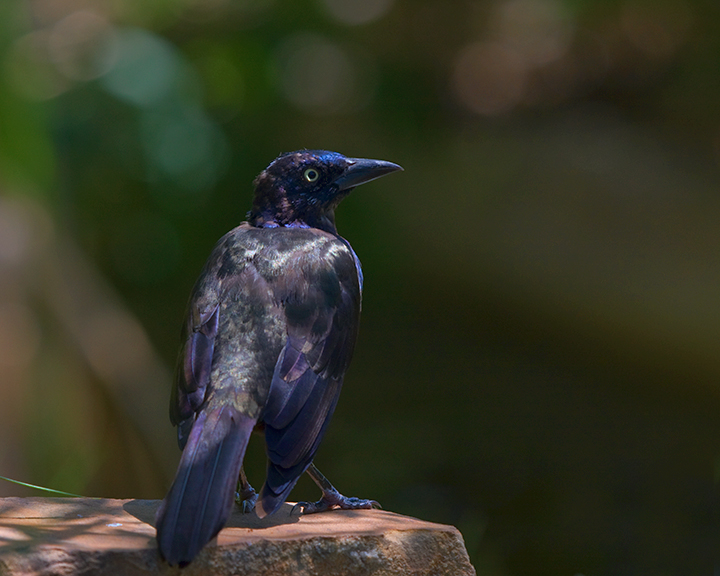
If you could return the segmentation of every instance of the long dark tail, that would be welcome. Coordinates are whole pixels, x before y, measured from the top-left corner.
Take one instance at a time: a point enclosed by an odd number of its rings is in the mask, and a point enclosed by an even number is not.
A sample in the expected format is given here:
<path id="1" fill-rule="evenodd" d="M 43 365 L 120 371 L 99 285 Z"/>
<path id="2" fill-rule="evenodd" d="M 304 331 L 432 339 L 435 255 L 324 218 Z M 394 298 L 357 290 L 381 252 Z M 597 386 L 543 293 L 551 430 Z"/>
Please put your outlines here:
<path id="1" fill-rule="evenodd" d="M 184 449 L 175 479 L 158 512 L 156 525 L 159 551 L 169 564 L 186 564 L 191 561 L 207 542 L 211 540 L 222 528 L 231 513 L 235 488 L 248 440 L 255 424 L 254 420 L 240 413 L 229 405 L 199 413 Z"/>

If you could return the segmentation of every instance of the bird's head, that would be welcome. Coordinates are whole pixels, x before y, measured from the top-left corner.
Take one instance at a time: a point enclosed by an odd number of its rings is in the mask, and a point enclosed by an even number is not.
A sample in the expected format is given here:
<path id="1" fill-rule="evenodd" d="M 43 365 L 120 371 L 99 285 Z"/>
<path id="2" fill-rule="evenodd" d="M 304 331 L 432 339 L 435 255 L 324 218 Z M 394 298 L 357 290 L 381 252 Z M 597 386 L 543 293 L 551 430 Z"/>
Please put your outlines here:
<path id="1" fill-rule="evenodd" d="M 261 227 L 280 226 L 295 226 L 319 228 L 335 234 L 334 208 L 354 187 L 403 168 L 391 162 L 346 157 L 338 153 L 320 150 L 303 150 L 284 154 L 275 159 L 254 181 L 255 193 L 252 209 L 248 214 L 250 224 Z"/>

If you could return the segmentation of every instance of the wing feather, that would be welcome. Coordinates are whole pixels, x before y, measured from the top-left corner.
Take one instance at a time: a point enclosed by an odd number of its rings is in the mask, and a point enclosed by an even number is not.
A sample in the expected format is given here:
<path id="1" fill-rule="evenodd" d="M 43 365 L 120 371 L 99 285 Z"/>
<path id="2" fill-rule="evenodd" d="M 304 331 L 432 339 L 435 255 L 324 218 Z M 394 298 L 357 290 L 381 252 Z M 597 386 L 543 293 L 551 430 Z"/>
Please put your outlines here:
<path id="1" fill-rule="evenodd" d="M 347 245 L 338 241 L 334 246 L 335 254 L 313 259 L 315 265 L 302 270 L 302 281 L 287 282 L 288 293 L 283 299 L 287 325 L 288 339 L 275 367 L 263 418 L 269 459 L 267 480 L 260 497 L 262 512 L 270 514 L 282 503 L 297 480 L 311 462 L 337 403 L 345 371 L 350 361 L 356 340 L 360 308 L 361 290 L 355 255 Z"/>

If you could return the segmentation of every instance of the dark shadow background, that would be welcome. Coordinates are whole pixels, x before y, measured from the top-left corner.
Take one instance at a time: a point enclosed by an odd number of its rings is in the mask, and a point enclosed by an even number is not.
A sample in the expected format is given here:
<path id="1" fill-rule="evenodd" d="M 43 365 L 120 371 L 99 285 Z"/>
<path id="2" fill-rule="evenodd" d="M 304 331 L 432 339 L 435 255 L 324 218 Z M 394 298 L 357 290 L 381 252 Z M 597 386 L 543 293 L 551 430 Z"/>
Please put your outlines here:
<path id="1" fill-rule="evenodd" d="M 308 147 L 398 162 L 406 171 L 356 190 L 338 210 L 338 227 L 362 258 L 366 279 L 360 342 L 334 420 L 316 461 L 343 493 L 379 499 L 386 509 L 459 526 L 479 575 L 710 574 L 718 570 L 720 446 L 720 81 L 720 9 L 708 0 L 448 0 L 102 0 L 3 0 L 0 11 L 0 474 L 81 494 L 129 498 L 162 498 L 179 458 L 166 409 L 181 320 L 190 289 L 216 239 L 245 218 L 253 177 L 281 152 Z M 250 480 L 262 483 L 264 449 L 257 441 L 247 456 Z M 298 500 L 318 497 L 311 482 L 302 480 L 292 496 Z M 17 486 L 1 484 L 0 495 L 31 494 Z"/>

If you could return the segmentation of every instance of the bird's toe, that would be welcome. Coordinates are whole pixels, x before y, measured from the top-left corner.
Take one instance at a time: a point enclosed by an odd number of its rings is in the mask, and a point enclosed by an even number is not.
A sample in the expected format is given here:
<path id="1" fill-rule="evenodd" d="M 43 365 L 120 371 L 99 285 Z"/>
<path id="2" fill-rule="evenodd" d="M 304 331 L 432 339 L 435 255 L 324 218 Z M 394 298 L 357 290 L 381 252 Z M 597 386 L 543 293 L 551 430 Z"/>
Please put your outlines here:
<path id="1" fill-rule="evenodd" d="M 235 503 L 240 509 L 242 513 L 251 513 L 255 509 L 258 498 L 258 496 L 254 489 L 251 486 L 249 490 L 241 490 L 235 492 Z"/>
<path id="2" fill-rule="evenodd" d="M 327 511 L 333 509 L 352 510 L 365 509 L 382 509 L 381 505 L 375 500 L 356 498 L 358 497 L 346 497 L 336 491 L 328 491 L 323 494 L 321 499 L 316 502 L 300 502 L 295 506 L 302 509 L 302 514 L 310 514 Z"/>

